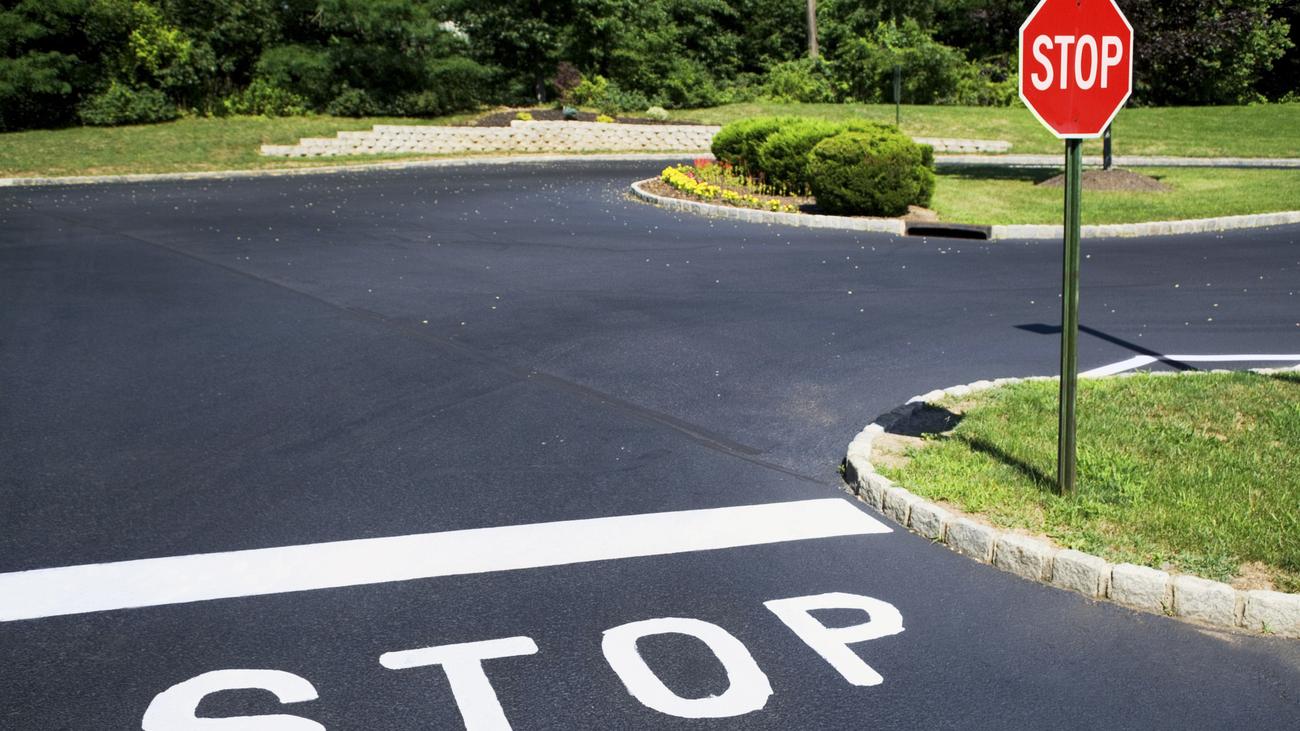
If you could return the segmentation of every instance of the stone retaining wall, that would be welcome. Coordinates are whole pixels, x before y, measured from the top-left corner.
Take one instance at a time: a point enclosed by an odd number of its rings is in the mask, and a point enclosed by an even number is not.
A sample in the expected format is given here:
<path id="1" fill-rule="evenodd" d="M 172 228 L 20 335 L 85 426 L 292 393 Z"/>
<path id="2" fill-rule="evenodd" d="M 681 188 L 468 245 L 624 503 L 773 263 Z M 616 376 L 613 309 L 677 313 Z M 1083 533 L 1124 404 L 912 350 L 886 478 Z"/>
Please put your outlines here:
<path id="1" fill-rule="evenodd" d="M 515 120 L 509 127 L 458 127 L 427 125 L 376 125 L 369 131 L 342 131 L 332 138 L 304 138 L 295 145 L 262 145 L 261 155 L 287 157 L 316 157 L 375 154 L 455 154 L 471 152 L 540 153 L 550 152 L 573 153 L 613 151 L 706 153 L 720 127 L 701 125 L 640 125 L 607 123 Z M 953 140 L 918 138 L 920 142 L 932 145 L 939 152 L 1000 152 L 1010 148 L 1009 143 L 999 141 Z"/>

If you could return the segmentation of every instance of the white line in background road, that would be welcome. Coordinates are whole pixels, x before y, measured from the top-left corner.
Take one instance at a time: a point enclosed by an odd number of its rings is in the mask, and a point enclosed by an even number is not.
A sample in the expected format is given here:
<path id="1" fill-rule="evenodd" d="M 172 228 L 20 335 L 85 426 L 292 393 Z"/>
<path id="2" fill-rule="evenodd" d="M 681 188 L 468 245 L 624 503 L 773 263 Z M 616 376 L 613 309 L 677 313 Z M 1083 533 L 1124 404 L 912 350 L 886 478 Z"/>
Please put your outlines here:
<path id="1" fill-rule="evenodd" d="M 1141 355 L 1081 373 L 1079 377 L 1099 377 L 1117 374 L 1162 360 L 1175 361 L 1187 363 L 1196 362 L 1226 363 L 1231 362 L 1287 362 L 1300 364 L 1300 354 L 1249 354 L 1227 355 L 1182 355 L 1175 354 L 1160 356 Z"/>
<path id="2" fill-rule="evenodd" d="M 888 533 L 892 530 L 843 499 L 834 498 L 757 505 L 656 513 L 464 530 L 62 567 L 0 574 L 0 622 L 119 609 L 281 593 L 679 553 L 842 536 Z"/>

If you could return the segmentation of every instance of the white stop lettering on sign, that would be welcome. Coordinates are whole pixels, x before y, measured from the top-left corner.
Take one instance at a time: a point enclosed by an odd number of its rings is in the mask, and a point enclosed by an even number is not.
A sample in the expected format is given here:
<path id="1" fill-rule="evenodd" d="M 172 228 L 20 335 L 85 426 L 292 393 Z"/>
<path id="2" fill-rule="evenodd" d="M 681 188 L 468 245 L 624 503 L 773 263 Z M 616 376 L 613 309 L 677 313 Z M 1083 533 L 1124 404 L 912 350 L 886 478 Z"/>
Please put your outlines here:
<path id="1" fill-rule="evenodd" d="M 1068 89 L 1072 80 L 1074 88 L 1088 90 L 1098 83 L 1100 73 L 1100 89 L 1110 88 L 1110 70 L 1121 65 L 1123 58 L 1123 43 L 1118 36 L 1102 36 L 1100 43 L 1091 35 L 1076 36 L 1064 35 L 1039 35 L 1032 41 L 1032 54 L 1039 67 L 1031 73 L 1030 80 L 1036 90 L 1045 91 L 1052 86 L 1054 79 L 1059 83 L 1059 89 Z M 1052 54 L 1053 49 L 1059 49 L 1059 54 Z"/>

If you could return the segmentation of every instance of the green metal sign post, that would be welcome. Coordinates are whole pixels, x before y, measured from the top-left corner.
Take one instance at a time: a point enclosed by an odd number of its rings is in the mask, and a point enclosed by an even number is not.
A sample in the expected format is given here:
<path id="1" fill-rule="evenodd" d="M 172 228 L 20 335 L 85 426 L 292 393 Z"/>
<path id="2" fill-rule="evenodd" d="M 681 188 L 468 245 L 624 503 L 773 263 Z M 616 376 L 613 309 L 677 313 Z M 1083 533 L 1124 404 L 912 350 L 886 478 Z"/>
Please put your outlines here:
<path id="1" fill-rule="evenodd" d="M 1105 168 L 1111 167 L 1110 125 L 1133 91 L 1133 28 L 1114 0 L 1039 0 L 1019 30 L 1019 96 L 1031 113 L 1055 135 L 1066 140 L 1064 215 L 1064 246 L 1058 444 L 1057 493 L 1073 494 L 1076 484 L 1076 430 L 1077 362 L 1082 172 L 1082 140 L 1104 137 Z"/>
<path id="2" fill-rule="evenodd" d="M 1074 492 L 1076 472 L 1076 420 L 1077 360 L 1080 248 L 1080 220 L 1082 177 L 1082 139 L 1067 139 L 1065 163 L 1064 248 L 1062 297 L 1062 317 L 1057 478 L 1058 493 L 1067 494 Z"/>

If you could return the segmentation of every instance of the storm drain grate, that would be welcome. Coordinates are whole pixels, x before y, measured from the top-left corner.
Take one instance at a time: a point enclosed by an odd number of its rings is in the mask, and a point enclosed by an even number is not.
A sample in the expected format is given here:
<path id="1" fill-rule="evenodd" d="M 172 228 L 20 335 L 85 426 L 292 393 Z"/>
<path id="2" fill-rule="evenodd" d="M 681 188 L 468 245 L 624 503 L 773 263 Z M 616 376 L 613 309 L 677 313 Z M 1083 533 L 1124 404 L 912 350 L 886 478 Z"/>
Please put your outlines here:
<path id="1" fill-rule="evenodd" d="M 907 222 L 905 232 L 907 236 L 939 237 L 980 240 L 988 240 L 991 236 L 991 226 L 986 226 L 932 222 Z"/>

